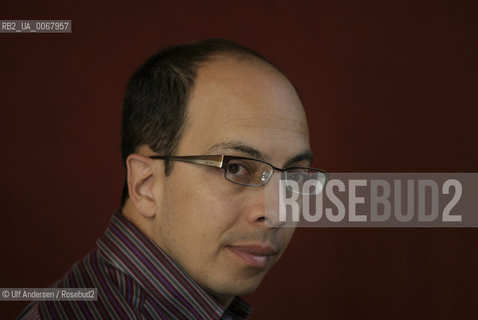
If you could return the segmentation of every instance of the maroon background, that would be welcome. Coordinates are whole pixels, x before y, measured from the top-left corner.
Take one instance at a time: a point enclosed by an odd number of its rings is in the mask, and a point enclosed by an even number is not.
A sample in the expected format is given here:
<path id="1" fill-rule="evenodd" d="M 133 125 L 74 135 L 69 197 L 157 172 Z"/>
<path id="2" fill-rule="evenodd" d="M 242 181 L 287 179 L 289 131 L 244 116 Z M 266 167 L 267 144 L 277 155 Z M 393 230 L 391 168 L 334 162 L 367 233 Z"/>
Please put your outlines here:
<path id="1" fill-rule="evenodd" d="M 24 4 L 0 4 L 0 19 L 73 19 L 73 34 L 0 34 L 0 151 L 1 248 L 0 287 L 45 287 L 64 274 L 71 265 L 94 247 L 95 241 L 102 233 L 113 210 L 118 207 L 122 183 L 122 168 L 119 149 L 120 115 L 126 82 L 136 67 L 160 48 L 171 44 L 213 37 L 227 37 L 254 48 L 280 65 L 300 90 L 309 118 L 312 143 L 317 159 L 315 165 L 330 171 L 462 172 L 478 171 L 477 134 L 477 1 L 328 1 L 293 3 L 289 1 L 246 1 L 232 5 L 222 1 L 146 1 L 74 3 L 55 1 Z M 256 307 L 253 319 L 338 319 L 355 318 L 378 319 L 477 319 L 478 279 L 477 229 L 308 229 L 298 231 L 282 261 L 271 271 L 257 292 L 246 298 Z M 27 303 L 0 302 L 1 319 L 14 318 Z"/>

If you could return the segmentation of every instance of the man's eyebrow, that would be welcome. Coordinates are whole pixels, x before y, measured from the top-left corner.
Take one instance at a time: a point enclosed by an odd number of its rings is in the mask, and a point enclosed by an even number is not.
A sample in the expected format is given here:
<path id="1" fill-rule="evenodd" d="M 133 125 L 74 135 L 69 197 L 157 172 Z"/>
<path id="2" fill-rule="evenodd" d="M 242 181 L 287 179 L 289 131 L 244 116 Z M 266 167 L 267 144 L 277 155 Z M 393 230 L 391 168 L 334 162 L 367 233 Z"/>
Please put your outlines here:
<path id="1" fill-rule="evenodd" d="M 295 156 L 286 162 L 283 168 L 287 168 L 292 166 L 292 165 L 302 161 L 307 160 L 309 164 L 308 165 L 310 166 L 312 162 L 313 158 L 313 155 L 311 151 L 309 150 L 307 150 Z"/>
<path id="2" fill-rule="evenodd" d="M 228 150 L 234 150 L 242 152 L 255 159 L 263 160 L 263 162 L 266 158 L 261 152 L 252 147 L 240 142 L 224 142 L 222 143 L 216 144 L 209 148 L 209 152 L 215 151 Z"/>

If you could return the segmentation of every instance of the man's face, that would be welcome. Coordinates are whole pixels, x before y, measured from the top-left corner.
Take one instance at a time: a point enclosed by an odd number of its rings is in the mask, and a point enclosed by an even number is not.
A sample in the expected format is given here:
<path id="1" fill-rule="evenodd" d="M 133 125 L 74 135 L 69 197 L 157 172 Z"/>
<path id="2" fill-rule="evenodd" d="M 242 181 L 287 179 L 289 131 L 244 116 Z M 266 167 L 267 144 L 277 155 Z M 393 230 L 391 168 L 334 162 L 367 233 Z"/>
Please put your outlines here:
<path id="1" fill-rule="evenodd" d="M 270 228 L 265 225 L 265 187 L 250 187 L 234 184 L 226 180 L 222 169 L 175 161 L 171 174 L 162 181 L 163 185 L 152 190 L 157 204 L 153 235 L 155 242 L 183 267 L 196 282 L 224 303 L 234 296 L 246 294 L 255 290 L 268 270 L 276 263 L 288 244 L 294 230 L 289 228 Z M 270 67 L 256 61 L 242 61 L 229 57 L 218 57 L 200 68 L 188 106 L 187 119 L 176 156 L 222 154 L 261 158 L 277 167 L 292 166 L 310 166 L 308 159 L 288 164 L 292 158 L 310 150 L 306 119 L 301 103 L 293 87 L 285 78 Z"/>

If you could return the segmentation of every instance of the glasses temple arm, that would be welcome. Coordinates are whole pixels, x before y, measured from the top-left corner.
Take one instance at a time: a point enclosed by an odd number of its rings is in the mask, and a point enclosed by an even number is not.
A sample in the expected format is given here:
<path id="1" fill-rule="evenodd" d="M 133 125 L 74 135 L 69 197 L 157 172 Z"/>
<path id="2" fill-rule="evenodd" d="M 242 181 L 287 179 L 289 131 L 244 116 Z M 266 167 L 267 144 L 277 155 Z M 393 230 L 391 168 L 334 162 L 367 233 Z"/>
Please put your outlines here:
<path id="1" fill-rule="evenodd" d="M 224 156 L 220 155 L 214 155 L 212 156 L 190 156 L 178 157 L 172 156 L 168 157 L 162 156 L 150 156 L 150 158 L 155 159 L 160 159 L 177 161 L 202 165 L 214 167 L 222 168 L 223 160 Z"/>

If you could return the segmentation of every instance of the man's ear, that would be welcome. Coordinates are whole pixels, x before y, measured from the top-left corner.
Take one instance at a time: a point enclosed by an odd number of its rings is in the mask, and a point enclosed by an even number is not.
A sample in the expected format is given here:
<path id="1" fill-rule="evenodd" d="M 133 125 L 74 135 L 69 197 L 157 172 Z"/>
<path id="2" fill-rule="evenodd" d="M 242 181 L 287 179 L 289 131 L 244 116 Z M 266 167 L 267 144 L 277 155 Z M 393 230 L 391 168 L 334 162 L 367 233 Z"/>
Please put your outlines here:
<path id="1" fill-rule="evenodd" d="M 153 194 L 153 188 L 157 178 L 160 178 L 154 175 L 152 166 L 154 162 L 152 159 L 139 154 L 130 154 L 126 160 L 127 170 L 127 176 L 129 197 L 133 203 L 137 211 L 145 218 L 151 218 L 155 216 L 156 204 L 156 200 Z"/>

